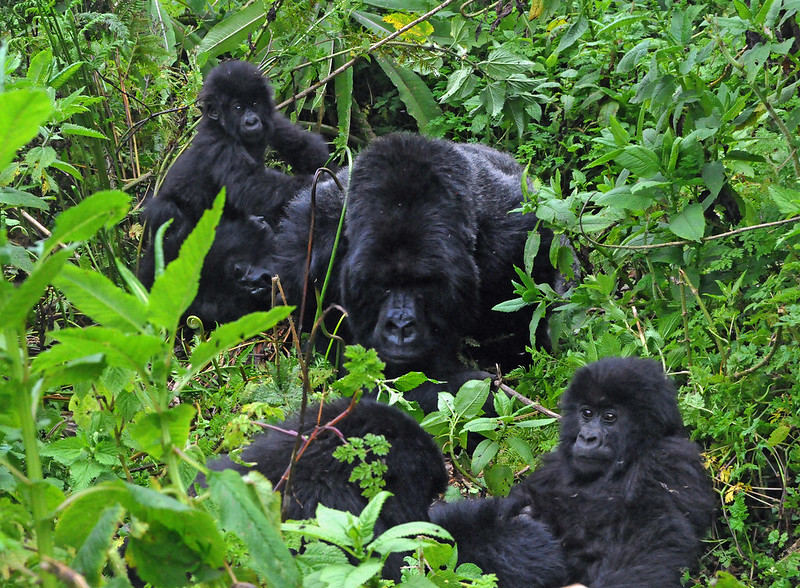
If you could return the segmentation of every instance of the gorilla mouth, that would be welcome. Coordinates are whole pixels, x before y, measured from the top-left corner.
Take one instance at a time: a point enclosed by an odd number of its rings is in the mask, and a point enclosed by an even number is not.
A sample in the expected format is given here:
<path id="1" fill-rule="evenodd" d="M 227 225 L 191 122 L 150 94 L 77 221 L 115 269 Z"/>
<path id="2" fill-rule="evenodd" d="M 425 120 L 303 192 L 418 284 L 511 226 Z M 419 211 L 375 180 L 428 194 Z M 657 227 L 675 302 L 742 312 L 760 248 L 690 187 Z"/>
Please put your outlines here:
<path id="1" fill-rule="evenodd" d="M 416 366 L 425 361 L 425 355 L 409 346 L 392 345 L 390 346 L 383 346 L 377 349 L 379 355 L 382 360 L 388 364 L 396 365 L 413 364 Z"/>

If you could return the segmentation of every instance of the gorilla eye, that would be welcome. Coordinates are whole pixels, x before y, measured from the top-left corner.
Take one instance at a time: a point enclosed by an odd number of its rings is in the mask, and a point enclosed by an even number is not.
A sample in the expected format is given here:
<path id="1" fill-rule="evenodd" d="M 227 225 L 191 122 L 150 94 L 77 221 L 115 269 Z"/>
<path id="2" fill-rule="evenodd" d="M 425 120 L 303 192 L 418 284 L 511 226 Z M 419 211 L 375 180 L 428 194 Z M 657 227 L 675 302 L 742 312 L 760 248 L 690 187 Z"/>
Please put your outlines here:
<path id="1" fill-rule="evenodd" d="M 240 102 L 237 101 L 233 103 L 233 107 L 237 112 L 242 110 L 242 106 Z"/>
<path id="2" fill-rule="evenodd" d="M 591 419 L 594 415 L 594 411 L 590 408 L 585 406 L 580 409 L 580 413 L 582 417 L 586 419 Z"/>
<path id="3" fill-rule="evenodd" d="M 617 415 L 615 412 L 611 411 L 605 411 L 602 416 L 603 421 L 607 423 L 612 423 L 616 421 L 617 419 Z"/>

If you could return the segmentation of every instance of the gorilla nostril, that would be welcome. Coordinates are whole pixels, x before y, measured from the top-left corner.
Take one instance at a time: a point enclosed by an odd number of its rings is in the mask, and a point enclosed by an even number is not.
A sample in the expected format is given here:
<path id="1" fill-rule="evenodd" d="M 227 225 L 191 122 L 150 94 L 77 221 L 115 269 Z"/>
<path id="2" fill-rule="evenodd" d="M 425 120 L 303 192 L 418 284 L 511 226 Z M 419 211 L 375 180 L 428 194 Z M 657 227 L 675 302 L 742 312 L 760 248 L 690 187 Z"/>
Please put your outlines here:
<path id="1" fill-rule="evenodd" d="M 242 263 L 235 263 L 233 266 L 233 272 L 235 280 L 244 280 L 246 276 L 247 272 L 247 265 Z"/>

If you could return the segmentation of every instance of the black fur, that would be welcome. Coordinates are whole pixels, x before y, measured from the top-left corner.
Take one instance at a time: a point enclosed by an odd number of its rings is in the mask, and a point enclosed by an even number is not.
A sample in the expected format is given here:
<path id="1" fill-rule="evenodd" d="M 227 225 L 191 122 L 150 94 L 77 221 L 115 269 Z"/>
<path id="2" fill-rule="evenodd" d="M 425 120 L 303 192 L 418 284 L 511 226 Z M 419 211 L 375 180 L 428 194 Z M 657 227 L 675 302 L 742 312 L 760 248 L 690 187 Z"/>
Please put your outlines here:
<path id="1" fill-rule="evenodd" d="M 509 212 L 521 206 L 521 167 L 509 156 L 484 146 L 459 144 L 407 134 L 392 134 L 375 141 L 356 159 L 350 182 L 344 234 L 329 287 L 327 301 L 341 303 L 348 313 L 348 327 L 353 341 L 376 349 L 386 365 L 387 376 L 393 377 L 415 369 L 437 379 L 447 379 L 465 369 L 459 358 L 461 338 L 470 336 L 480 344 L 472 355 L 483 368 L 499 363 L 506 369 L 519 365 L 528 337 L 529 312 L 503 313 L 490 310 L 496 303 L 512 298 L 513 264 L 521 265 L 527 233 L 537 227 L 536 216 Z M 304 189 L 290 204 L 278 232 L 279 256 L 276 264 L 291 303 L 298 305 L 301 291 L 310 216 L 310 192 Z M 344 197 L 330 179 L 318 185 L 315 235 L 307 306 L 314 308 L 314 290 L 322 286 Z M 534 264 L 536 281 L 554 284 L 555 273 L 547 258 L 553 233 L 539 226 L 542 242 Z M 428 387 L 411 395 L 428 411 L 435 409 L 437 400 Z M 545 320 L 536 336 L 536 344 L 549 348 Z M 340 172 L 339 180 L 346 185 L 347 171 Z"/>
<path id="2" fill-rule="evenodd" d="M 376 536 L 393 526 L 411 521 L 428 521 L 428 506 L 446 489 L 447 475 L 441 451 L 431 438 L 411 417 L 394 407 L 365 398 L 360 401 L 348 415 L 334 425 L 345 438 L 362 437 L 368 433 L 384 436 L 391 445 L 389 454 L 383 458 L 386 464 L 385 489 L 395 494 L 385 502 L 374 530 Z M 332 452 L 343 443 L 333 431 L 325 431 L 311 443 L 295 465 L 290 496 L 284 499 L 288 504 L 287 519 L 312 519 L 318 504 L 359 514 L 367 503 L 357 483 L 348 482 L 353 466 L 333 459 Z M 242 457 L 245 462 L 255 462 L 254 468 L 277 485 L 289 464 L 296 437 L 272 430 L 259 436 L 244 451 Z M 320 423 L 324 425 L 345 411 L 351 399 L 341 399 L 322 406 Z M 234 469 L 243 473 L 248 469 L 224 457 L 208 465 L 212 470 Z M 398 578 L 402 558 L 394 553 L 388 560 L 384 575 Z M 307 434 L 313 430 L 319 409 L 317 405 L 309 407 L 302 433 Z M 299 430 L 299 417 L 295 416 L 279 425 L 282 429 L 295 431 Z"/>
<path id="3" fill-rule="evenodd" d="M 581 583 L 594 588 L 621 588 L 680 587 L 681 569 L 693 566 L 701 550 L 701 540 L 710 526 L 714 506 L 710 482 L 696 446 L 686 438 L 675 397 L 675 388 L 655 361 L 630 358 L 606 358 L 578 370 L 561 400 L 562 422 L 558 449 L 544 458 L 542 465 L 503 500 L 501 520 L 523 514 L 545 523 L 565 549 L 569 583 Z M 432 519 L 449 529 L 468 528 L 478 520 L 472 512 L 462 516 L 445 506 L 432 513 Z M 491 549 L 509 549 L 514 557 L 521 546 L 501 537 Z M 486 557 L 486 551 L 478 544 L 475 553 L 464 554 L 465 559 Z M 511 566 L 500 572 L 512 576 Z"/>
<path id="4" fill-rule="evenodd" d="M 198 98 L 204 111 L 197 133 L 189 146 L 170 168 L 156 197 L 147 204 L 142 216 L 146 224 L 148 245 L 140 262 L 139 277 L 148 289 L 154 280 L 153 234 L 167 220 L 174 219 L 163 240 L 165 262 L 174 260 L 183 241 L 222 188 L 226 186 L 226 203 L 224 218 L 233 219 L 255 216 L 276 227 L 285 204 L 301 187 L 310 183 L 312 171 L 326 164 L 329 150 L 321 138 L 294 125 L 275 110 L 271 89 L 267 80 L 256 66 L 247 62 L 227 61 L 210 71 Z M 212 290 L 200 290 L 208 298 L 216 298 L 223 316 L 242 316 L 232 304 L 225 305 L 229 284 L 218 281 Z M 296 175 L 292 176 L 264 166 L 265 151 L 271 145 L 292 167 Z M 240 235 L 240 247 L 245 250 L 261 237 L 246 231 Z M 219 316 L 210 316 L 211 321 L 223 319 Z M 211 263 L 223 263 L 225 259 L 215 259 Z"/>

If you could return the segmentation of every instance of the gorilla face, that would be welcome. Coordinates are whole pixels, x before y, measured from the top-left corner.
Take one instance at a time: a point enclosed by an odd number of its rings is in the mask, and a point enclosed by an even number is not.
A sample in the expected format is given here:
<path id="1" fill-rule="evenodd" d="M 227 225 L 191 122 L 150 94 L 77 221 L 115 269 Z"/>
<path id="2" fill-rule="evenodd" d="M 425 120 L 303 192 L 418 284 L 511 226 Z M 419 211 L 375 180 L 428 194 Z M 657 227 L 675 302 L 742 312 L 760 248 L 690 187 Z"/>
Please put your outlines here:
<path id="1" fill-rule="evenodd" d="M 204 106 L 204 113 L 207 118 L 218 123 L 228 135 L 238 142 L 256 150 L 264 150 L 273 135 L 273 125 L 274 107 L 271 88 L 257 67 L 247 62 L 237 61 L 229 61 L 221 64 L 209 74 L 199 97 Z"/>
<path id="2" fill-rule="evenodd" d="M 269 305 L 273 270 L 269 261 L 274 245 L 274 234 L 269 224 L 262 217 L 254 216 L 228 218 L 224 216 L 218 227 L 214 242 L 204 262 L 198 294 L 187 313 L 196 315 L 207 324 L 228 322 L 251 312 L 267 309 Z"/>
<path id="3" fill-rule="evenodd" d="M 446 356 L 449 362 L 456 357 L 458 341 L 476 315 L 479 275 L 475 259 L 477 225 L 470 163 L 450 143 L 400 134 L 378 140 L 358 157 L 351 178 L 346 223 L 347 250 L 341 263 L 341 288 L 343 305 L 348 312 L 350 327 L 357 342 L 377 350 L 391 378 L 411 369 L 430 371 Z"/>
<path id="4" fill-rule="evenodd" d="M 628 469 L 634 456 L 663 436 L 678 434 L 682 429 L 682 421 L 675 402 L 675 391 L 670 381 L 666 379 L 659 365 L 652 361 L 626 358 L 607 358 L 591 364 L 577 371 L 569 387 L 562 398 L 562 422 L 560 451 L 564 453 L 564 458 L 578 476 L 585 479 L 592 479 Z"/>

